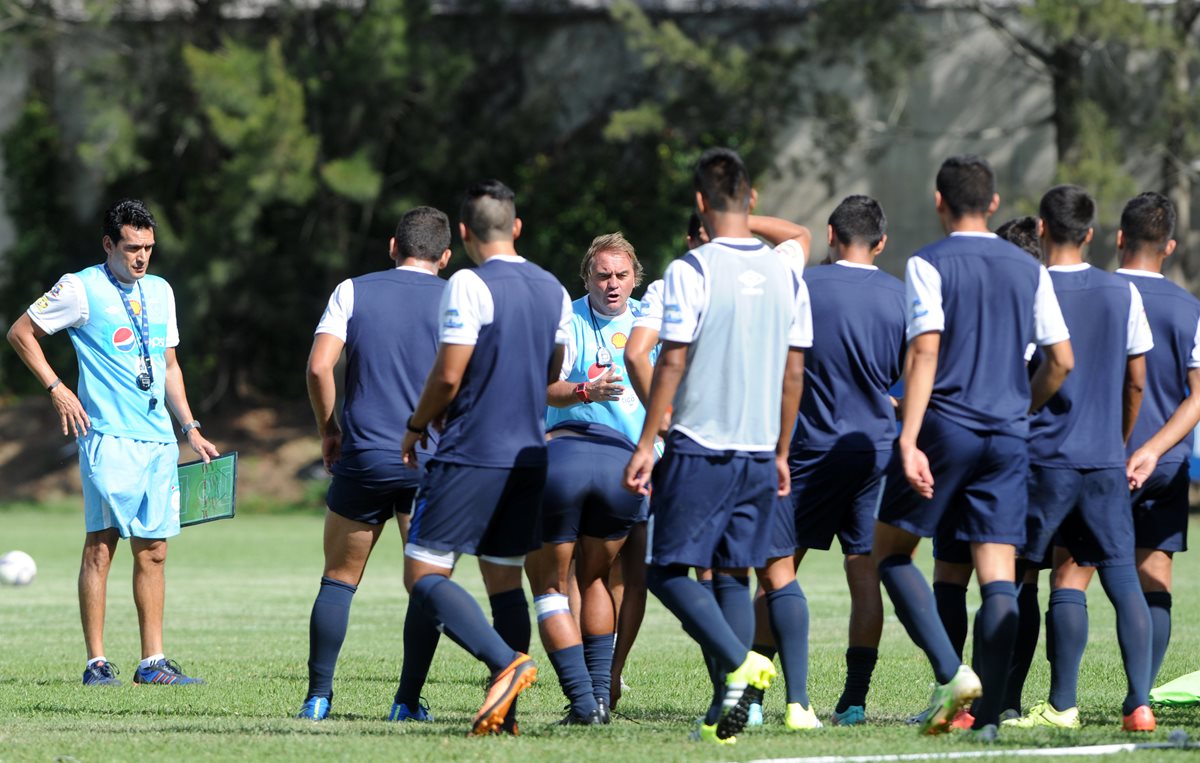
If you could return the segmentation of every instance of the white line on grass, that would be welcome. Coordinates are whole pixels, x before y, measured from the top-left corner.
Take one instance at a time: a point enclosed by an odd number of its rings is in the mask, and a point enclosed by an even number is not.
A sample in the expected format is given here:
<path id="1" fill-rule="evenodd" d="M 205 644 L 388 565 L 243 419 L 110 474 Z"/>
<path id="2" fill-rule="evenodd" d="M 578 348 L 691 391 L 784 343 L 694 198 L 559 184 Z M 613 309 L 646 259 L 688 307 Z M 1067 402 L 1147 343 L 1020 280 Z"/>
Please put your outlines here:
<path id="1" fill-rule="evenodd" d="M 1030 748 L 1026 749 L 962 751 L 941 753 L 925 753 L 805 757 L 799 758 L 778 758 L 755 760 L 750 763 L 886 763 L 910 761 L 930 761 L 1009 757 L 1042 757 L 1097 756 L 1144 750 L 1200 749 L 1200 745 L 1188 742 L 1187 734 L 1176 730 L 1170 736 L 1171 741 L 1163 743 L 1128 743 L 1050 748 Z"/>

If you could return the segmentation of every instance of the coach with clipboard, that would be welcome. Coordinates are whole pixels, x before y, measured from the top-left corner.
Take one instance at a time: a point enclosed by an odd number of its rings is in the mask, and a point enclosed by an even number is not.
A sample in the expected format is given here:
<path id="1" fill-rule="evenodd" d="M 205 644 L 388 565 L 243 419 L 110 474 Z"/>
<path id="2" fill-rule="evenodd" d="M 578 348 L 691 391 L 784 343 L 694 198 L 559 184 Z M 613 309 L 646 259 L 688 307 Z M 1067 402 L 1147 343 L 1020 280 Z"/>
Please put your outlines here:
<path id="1" fill-rule="evenodd" d="M 103 638 L 107 577 L 119 538 L 129 539 L 134 558 L 133 586 L 141 637 L 142 659 L 132 679 L 135 684 L 181 685 L 201 682 L 184 674 L 163 652 L 162 631 L 167 539 L 179 533 L 178 444 L 167 409 L 179 420 L 189 445 L 206 463 L 219 452 L 200 432 L 200 424 L 193 419 L 175 349 L 179 342 L 173 290 L 165 280 L 146 272 L 155 242 L 153 218 L 141 201 L 123 200 L 105 213 L 102 244 L 107 261 L 65 276 L 22 314 L 8 331 L 9 341 L 49 394 L 65 435 L 77 436 L 85 509 L 86 533 L 79 580 L 80 609 L 88 660 L 83 676 L 84 686 L 120 685 L 115 667 L 104 657 Z M 39 340 L 66 328 L 79 362 L 79 397 L 64 384 L 46 360 Z"/>

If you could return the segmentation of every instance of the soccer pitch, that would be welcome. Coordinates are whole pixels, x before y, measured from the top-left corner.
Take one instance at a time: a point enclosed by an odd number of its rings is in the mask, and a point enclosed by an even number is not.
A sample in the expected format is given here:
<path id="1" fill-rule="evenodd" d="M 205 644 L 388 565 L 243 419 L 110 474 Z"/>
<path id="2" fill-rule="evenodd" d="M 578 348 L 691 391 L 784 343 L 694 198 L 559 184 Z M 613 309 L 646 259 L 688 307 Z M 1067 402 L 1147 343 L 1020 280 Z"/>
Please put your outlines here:
<path id="1" fill-rule="evenodd" d="M 653 597 L 624 678 L 629 685 L 610 727 L 557 727 L 565 701 L 535 633 L 532 653 L 542 667 L 539 682 L 519 701 L 520 738 L 464 738 L 486 683 L 485 669 L 449 640 L 443 638 L 424 694 L 437 721 L 428 724 L 386 722 L 402 654 L 401 631 L 406 602 L 399 535 L 391 526 L 380 542 L 353 605 L 350 629 L 335 679 L 333 715 L 321 724 L 293 719 L 305 695 L 309 612 L 320 578 L 322 521 L 316 514 L 252 515 L 186 529 L 169 547 L 166 619 L 167 656 L 209 684 L 198 687 L 133 686 L 131 680 L 139 656 L 128 547 L 122 544 L 110 578 L 106 656 L 123 670 L 121 688 L 86 688 L 79 685 L 84 659 L 75 588 L 83 530 L 80 516 L 66 512 L 0 508 L 0 551 L 23 549 L 40 565 L 37 581 L 30 587 L 0 589 L 0 761 L 199 760 L 607 761 L 646 760 L 730 761 L 825 755 L 944 753 L 981 749 L 961 733 L 923 739 L 902 720 L 925 706 L 932 677 L 925 659 L 906 637 L 885 597 L 887 620 L 868 706 L 869 725 L 798 733 L 784 730 L 782 685 L 767 691 L 765 727 L 745 731 L 732 748 L 687 742 L 691 721 L 708 702 L 709 687 L 698 649 Z M 1124 685 L 1111 609 L 1096 580 L 1089 594 L 1090 638 L 1078 692 L 1084 727 L 1080 732 L 1005 730 L 993 750 L 1165 740 L 1172 728 L 1200 737 L 1200 715 L 1189 709 L 1159 709 L 1159 732 L 1134 739 L 1118 730 Z M 825 720 L 841 690 L 848 604 L 838 553 L 811 553 L 799 575 L 811 609 L 810 693 L 818 714 Z M 1194 552 L 1177 558 L 1173 642 L 1162 670 L 1163 680 L 1200 668 L 1200 562 Z M 1049 683 L 1041 646 L 1024 693 L 1026 705 L 1045 697 Z M 482 588 L 473 561 L 466 559 L 459 576 L 482 599 Z M 1181 758 L 1181 751 L 1132 752 L 1137 759 Z M 931 567 L 925 547 L 920 565 Z"/>

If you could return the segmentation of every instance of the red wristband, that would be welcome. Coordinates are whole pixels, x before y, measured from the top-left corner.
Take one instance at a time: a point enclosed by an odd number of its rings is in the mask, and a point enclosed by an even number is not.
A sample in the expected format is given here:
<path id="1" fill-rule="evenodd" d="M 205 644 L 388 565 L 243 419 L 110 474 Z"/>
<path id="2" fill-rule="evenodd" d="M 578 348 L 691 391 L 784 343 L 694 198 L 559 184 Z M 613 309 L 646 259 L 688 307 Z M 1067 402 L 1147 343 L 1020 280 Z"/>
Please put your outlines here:
<path id="1" fill-rule="evenodd" d="M 574 392 L 581 402 L 586 403 L 591 403 L 592 401 L 587 390 L 586 383 L 581 382 L 576 385 Z"/>

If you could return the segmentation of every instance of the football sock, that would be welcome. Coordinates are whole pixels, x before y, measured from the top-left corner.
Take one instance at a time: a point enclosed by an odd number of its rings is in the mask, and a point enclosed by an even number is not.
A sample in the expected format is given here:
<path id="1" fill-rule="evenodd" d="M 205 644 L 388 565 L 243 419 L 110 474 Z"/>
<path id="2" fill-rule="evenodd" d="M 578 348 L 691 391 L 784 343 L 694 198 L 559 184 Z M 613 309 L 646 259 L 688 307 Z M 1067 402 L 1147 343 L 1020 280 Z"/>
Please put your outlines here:
<path id="1" fill-rule="evenodd" d="M 782 588 L 766 593 L 770 624 L 779 652 L 782 670 L 785 678 L 787 703 L 798 703 L 807 708 L 810 703 L 807 691 L 809 616 L 807 600 L 797 581 L 793 580 Z"/>
<path id="2" fill-rule="evenodd" d="M 976 717 L 975 728 L 981 728 L 985 725 L 999 723 L 999 715 L 1004 710 L 1005 690 L 1019 621 L 1015 584 L 1011 581 L 995 581 L 980 586 L 982 604 L 976 615 L 974 626 L 976 648 L 973 657 L 983 689 L 983 694 L 972 710 Z"/>
<path id="3" fill-rule="evenodd" d="M 1020 711 L 1023 689 L 1036 649 L 1040 633 L 1041 615 L 1038 599 L 1038 582 L 1025 582 L 1020 587 L 1017 595 L 1018 615 L 1018 623 L 1016 643 L 1006 685 L 1003 709 L 1014 709 Z"/>
<path id="4" fill-rule="evenodd" d="M 755 624 L 753 602 L 750 596 L 750 584 L 748 576 L 734 576 L 714 571 L 713 579 L 715 596 L 725 620 L 743 645 L 745 650 L 749 650 L 753 637 Z"/>
<path id="5" fill-rule="evenodd" d="M 869 647 L 848 647 L 845 656 L 847 671 L 844 689 L 835 708 L 836 712 L 840 713 L 844 712 L 851 706 L 857 705 L 865 708 L 867 694 L 869 690 L 871 677 L 878 658 L 878 649 Z"/>
<path id="6" fill-rule="evenodd" d="M 586 717 L 597 709 L 592 682 L 585 659 L 585 649 L 581 643 L 549 653 L 548 656 L 555 670 L 564 694 L 570 702 L 573 713 L 578 717 Z"/>
<path id="7" fill-rule="evenodd" d="M 1076 589 L 1056 589 L 1051 592 L 1048 612 L 1046 618 L 1048 657 L 1051 663 L 1051 680 L 1049 700 L 1054 709 L 1062 711 L 1076 706 L 1077 685 L 1080 665 L 1088 636 L 1088 618 L 1086 596 L 1084 592 Z"/>
<path id="8" fill-rule="evenodd" d="M 95 664 L 102 662 L 107 662 L 106 658 L 102 655 L 95 658 L 88 660 L 86 664 L 87 667 L 90 667 Z"/>
<path id="9" fill-rule="evenodd" d="M 435 625 L 414 601 L 410 597 L 403 628 L 403 659 L 399 684 L 394 700 L 396 704 L 406 705 L 411 711 L 416 711 L 440 637 L 439 632 Z"/>
<path id="10" fill-rule="evenodd" d="M 713 659 L 723 682 L 725 674 L 734 670 L 745 660 L 748 649 L 726 620 L 715 598 L 698 583 L 687 576 L 685 569 L 680 567 L 651 565 L 647 570 L 647 582 L 649 590 L 679 619 L 683 628 Z M 749 608 L 748 581 L 746 591 L 746 603 Z"/>
<path id="11" fill-rule="evenodd" d="M 497 633 L 504 639 L 505 643 L 517 652 L 529 653 L 532 635 L 532 627 L 528 604 L 523 588 L 516 588 L 490 596 L 489 601 L 493 619 L 493 626 Z M 515 698 L 506 715 L 506 723 L 511 723 L 516 713 L 517 702 Z"/>
<path id="12" fill-rule="evenodd" d="M 607 704 L 611 699 L 611 692 L 613 648 L 613 641 L 615 634 L 601 634 L 603 635 L 583 636 L 583 650 L 587 671 L 590 675 L 594 696 L 598 699 L 603 699 Z"/>
<path id="13" fill-rule="evenodd" d="M 773 644 L 770 645 L 766 644 L 756 643 L 751 646 L 752 650 L 766 657 L 771 660 L 773 660 L 777 654 L 777 647 Z"/>
<path id="14" fill-rule="evenodd" d="M 717 666 L 715 658 L 701 645 L 702 654 L 713 688 L 713 694 L 710 707 L 719 707 L 724 695 L 724 675 Z M 715 593 L 713 589 L 713 583 L 711 579 L 698 580 L 699 585 L 715 599 Z"/>
<path id="15" fill-rule="evenodd" d="M 954 583 L 938 581 L 933 583 L 932 587 L 938 613 L 948 637 L 961 663 L 968 631 L 968 618 L 966 598 L 968 587 Z"/>
<path id="16" fill-rule="evenodd" d="M 347 631 L 350 609 L 356 586 L 322 576 L 318 594 L 312 608 L 310 618 L 310 652 L 308 664 L 309 672 L 308 696 L 331 698 L 335 665 Z"/>
<path id="17" fill-rule="evenodd" d="M 1099 568 L 1099 574 L 1102 585 L 1116 612 L 1117 637 L 1127 678 L 1127 694 L 1123 704 L 1122 712 L 1125 716 L 1141 705 L 1148 705 L 1151 676 L 1151 623 L 1149 609 L 1142 591 L 1135 566 L 1131 563 L 1123 565 Z"/>
<path id="18" fill-rule="evenodd" d="M 937 683 L 942 684 L 949 682 L 957 672 L 961 659 L 954 649 L 943 625 L 936 612 L 933 594 L 923 576 L 907 555 L 894 555 L 881 561 L 879 565 L 880 578 L 893 603 L 897 616 L 916 645 L 924 651 L 930 661 Z"/>
<path id="19" fill-rule="evenodd" d="M 502 670 L 517 658 L 516 650 L 507 643 L 488 622 L 482 610 L 473 597 L 455 583 L 442 575 L 432 574 L 418 580 L 411 590 L 411 597 L 432 622 L 440 626 L 441 631 L 475 657 L 485 663 L 493 674 Z"/>
<path id="20" fill-rule="evenodd" d="M 1150 611 L 1152 624 L 1151 639 L 1152 650 L 1151 673 L 1151 686 L 1155 682 L 1170 641 L 1171 625 L 1172 593 L 1163 591 L 1151 591 L 1144 594 Z"/>
<path id="21" fill-rule="evenodd" d="M 165 658 L 165 654 L 159 653 L 140 660 L 138 668 L 143 669 L 148 668 Z M 336 654 L 335 659 L 336 661 Z"/>

